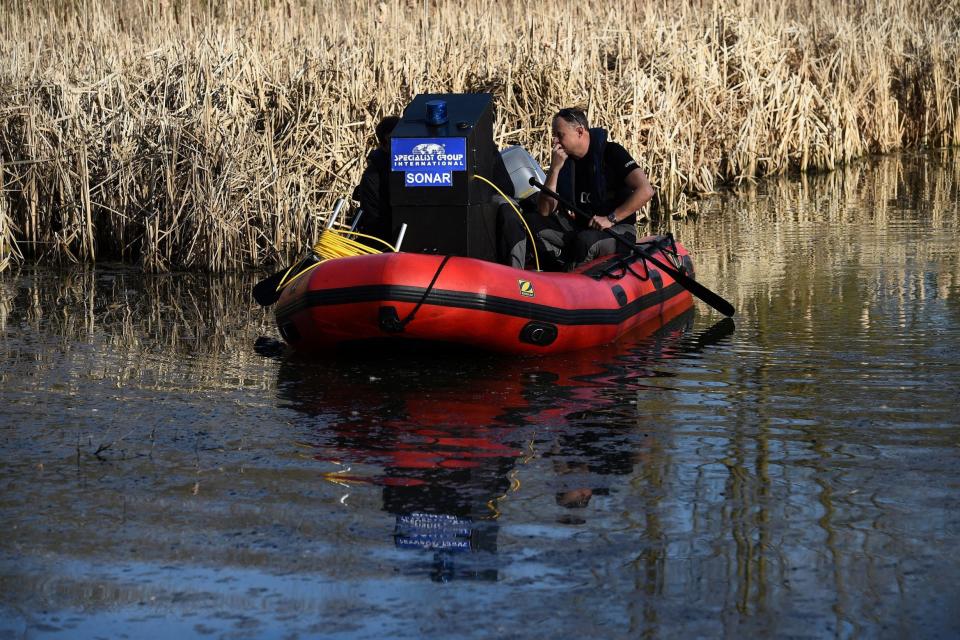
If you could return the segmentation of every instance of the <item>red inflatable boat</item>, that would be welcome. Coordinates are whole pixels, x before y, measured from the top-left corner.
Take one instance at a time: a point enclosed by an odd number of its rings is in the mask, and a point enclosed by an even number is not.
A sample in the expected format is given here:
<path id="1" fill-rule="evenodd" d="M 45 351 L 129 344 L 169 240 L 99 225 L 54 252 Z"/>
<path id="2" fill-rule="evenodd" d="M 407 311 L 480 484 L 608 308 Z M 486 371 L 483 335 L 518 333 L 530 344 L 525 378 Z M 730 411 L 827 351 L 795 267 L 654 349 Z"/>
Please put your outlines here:
<path id="1" fill-rule="evenodd" d="M 608 255 L 571 272 L 545 272 L 525 271 L 474 258 L 406 253 L 387 253 L 326 260 L 284 288 L 275 310 L 281 336 L 297 351 L 319 352 L 350 344 L 379 341 L 422 341 L 458 344 L 511 354 L 552 354 L 608 343 L 641 324 L 669 321 L 692 306 L 692 295 L 665 271 L 636 255 Z M 693 264 L 685 248 L 668 237 L 647 237 L 637 245 L 658 260 L 693 279 Z"/>

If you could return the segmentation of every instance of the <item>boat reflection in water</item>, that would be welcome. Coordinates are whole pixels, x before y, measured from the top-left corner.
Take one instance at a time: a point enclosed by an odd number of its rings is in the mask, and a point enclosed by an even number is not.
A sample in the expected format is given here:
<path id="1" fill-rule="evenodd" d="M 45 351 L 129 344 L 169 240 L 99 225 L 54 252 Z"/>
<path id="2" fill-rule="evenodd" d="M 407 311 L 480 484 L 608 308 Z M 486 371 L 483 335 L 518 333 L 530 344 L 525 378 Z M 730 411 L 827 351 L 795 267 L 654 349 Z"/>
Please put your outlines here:
<path id="1" fill-rule="evenodd" d="M 617 477 L 629 475 L 642 456 L 624 428 L 623 412 L 636 411 L 628 398 L 635 397 L 637 386 L 628 382 L 660 374 L 651 367 L 682 352 L 697 350 L 731 333 L 734 324 L 728 319 L 697 336 L 691 336 L 692 311 L 665 325 L 649 326 L 614 345 L 542 359 L 507 358 L 476 353 L 350 354 L 350 361 L 316 362 L 288 356 L 279 369 L 278 392 L 289 405 L 308 418 L 310 436 L 297 443 L 306 453 L 336 470 L 322 474 L 326 480 L 343 485 L 380 486 L 383 511 L 394 515 L 394 547 L 429 555 L 412 570 L 440 581 L 459 579 L 496 580 L 498 576 L 497 542 L 503 501 L 522 488 L 517 469 L 534 457 L 549 458 L 554 477 L 548 485 L 561 512 L 558 523 L 581 524 L 576 510 L 585 508 L 594 496 L 608 494 Z"/>

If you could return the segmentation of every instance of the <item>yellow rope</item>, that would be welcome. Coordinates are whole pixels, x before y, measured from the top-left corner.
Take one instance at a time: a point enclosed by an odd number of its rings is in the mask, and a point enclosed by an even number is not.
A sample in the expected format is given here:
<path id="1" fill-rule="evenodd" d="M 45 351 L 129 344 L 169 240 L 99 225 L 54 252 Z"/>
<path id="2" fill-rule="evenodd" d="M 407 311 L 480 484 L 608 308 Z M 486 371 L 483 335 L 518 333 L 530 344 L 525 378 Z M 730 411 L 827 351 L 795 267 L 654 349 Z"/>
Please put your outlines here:
<path id="1" fill-rule="evenodd" d="M 290 272 L 293 268 L 293 265 L 289 268 L 277 288 L 278 292 L 293 282 L 306 273 L 318 266 L 321 262 L 316 262 L 297 273 L 295 276 L 288 278 Z"/>
<path id="2" fill-rule="evenodd" d="M 306 267 L 291 277 L 290 275 L 295 265 L 290 267 L 286 272 L 277 287 L 278 292 L 321 264 L 324 260 L 361 255 L 375 255 L 384 251 L 363 243 L 359 239 L 371 240 L 392 252 L 396 252 L 397 248 L 378 237 L 357 232 L 330 228 L 323 231 L 312 249 L 319 260 Z M 536 270 L 540 271 L 539 258 L 533 234 L 513 200 L 507 196 L 491 181 L 480 175 L 473 175 L 475 179 L 481 180 L 489 185 L 501 195 L 516 213 L 527 232 L 533 251 Z"/>
<path id="3" fill-rule="evenodd" d="M 395 247 L 377 237 L 352 231 L 329 229 L 325 229 L 312 249 L 319 260 L 306 267 L 294 275 L 290 275 L 296 265 L 290 267 L 286 272 L 277 287 L 278 292 L 318 266 L 324 261 L 337 258 L 362 255 L 372 255 L 382 253 L 380 249 L 369 246 L 354 238 L 362 238 L 375 241 L 391 251 L 396 251 Z"/>
<path id="4" fill-rule="evenodd" d="M 377 237 L 352 231 L 339 231 L 328 229 L 323 231 L 313 249 L 321 259 L 329 259 L 360 255 L 370 255 L 382 253 L 381 249 L 374 248 L 355 239 L 360 238 L 368 239 L 380 244 L 391 252 L 396 251 L 395 247 Z"/>
<path id="5" fill-rule="evenodd" d="M 541 271 L 540 267 L 538 254 L 534 237 L 530 229 L 519 210 L 514 203 L 512 199 L 505 195 L 494 183 L 482 176 L 474 174 L 473 178 L 481 180 L 486 183 L 498 192 L 510 205 L 521 221 L 528 234 L 533 251 L 536 271 Z"/>

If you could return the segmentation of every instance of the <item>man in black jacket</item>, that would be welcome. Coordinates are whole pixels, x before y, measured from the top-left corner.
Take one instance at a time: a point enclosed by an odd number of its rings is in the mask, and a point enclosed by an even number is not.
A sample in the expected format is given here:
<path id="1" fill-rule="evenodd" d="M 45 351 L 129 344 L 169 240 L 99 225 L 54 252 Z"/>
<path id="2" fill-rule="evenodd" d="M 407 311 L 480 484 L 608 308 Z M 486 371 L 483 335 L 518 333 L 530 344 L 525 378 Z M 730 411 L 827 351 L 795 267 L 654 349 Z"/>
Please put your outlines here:
<path id="1" fill-rule="evenodd" d="M 577 265 L 617 251 L 617 242 L 602 230 L 608 229 L 632 243 L 636 238 L 636 212 L 652 198 L 653 190 L 645 174 L 626 150 L 619 144 L 608 141 L 606 129 L 590 128 L 584 112 L 573 107 L 559 110 L 553 119 L 551 164 L 546 174 L 545 186 L 592 216 L 588 221 L 568 211 L 553 198 L 540 193 L 537 203 L 537 215 L 525 216 L 537 238 L 539 250 L 555 261 Z M 502 249 L 504 262 L 523 269 L 526 256 L 526 235 L 520 222 L 504 216 Z"/>
<path id="2" fill-rule="evenodd" d="M 389 135 L 399 121 L 398 116 L 387 116 L 380 120 L 375 129 L 378 145 L 367 157 L 367 165 L 358 184 L 353 193 L 352 198 L 359 202 L 361 215 L 356 231 L 377 237 L 387 242 L 392 242 L 392 214 L 389 195 L 389 174 L 390 170 Z"/>

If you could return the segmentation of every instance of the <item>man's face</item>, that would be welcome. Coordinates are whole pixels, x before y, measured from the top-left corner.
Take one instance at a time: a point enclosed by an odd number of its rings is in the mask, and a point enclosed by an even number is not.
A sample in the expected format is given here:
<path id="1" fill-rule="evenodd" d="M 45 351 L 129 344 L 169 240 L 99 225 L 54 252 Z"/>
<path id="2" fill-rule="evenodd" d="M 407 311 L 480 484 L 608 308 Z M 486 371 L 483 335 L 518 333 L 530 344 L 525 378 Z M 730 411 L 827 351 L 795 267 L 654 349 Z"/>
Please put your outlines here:
<path id="1" fill-rule="evenodd" d="M 562 118 L 558 117 L 554 119 L 552 126 L 552 134 L 554 146 L 559 144 L 569 156 L 579 159 L 586 155 L 589 145 L 589 132 L 582 126 L 578 124 L 569 122 Z"/>

